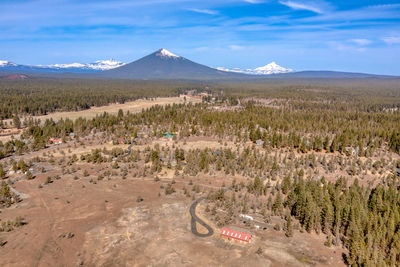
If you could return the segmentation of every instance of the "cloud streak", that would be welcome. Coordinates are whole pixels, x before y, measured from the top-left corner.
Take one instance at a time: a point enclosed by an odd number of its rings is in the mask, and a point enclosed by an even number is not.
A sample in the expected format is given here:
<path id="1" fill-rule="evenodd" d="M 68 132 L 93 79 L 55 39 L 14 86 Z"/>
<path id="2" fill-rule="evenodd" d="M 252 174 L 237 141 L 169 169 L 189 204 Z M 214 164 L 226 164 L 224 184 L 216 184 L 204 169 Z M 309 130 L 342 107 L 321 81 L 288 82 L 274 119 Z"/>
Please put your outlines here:
<path id="1" fill-rule="evenodd" d="M 258 0 L 242 0 L 245 2 L 252 4 L 258 4 L 263 2 L 259 0 Z"/>
<path id="2" fill-rule="evenodd" d="M 245 48 L 244 46 L 234 45 L 230 45 L 228 46 L 230 50 L 234 51 L 238 51 L 246 49 Z"/>
<path id="3" fill-rule="evenodd" d="M 212 15 L 216 15 L 220 12 L 214 10 L 206 9 L 190 8 L 186 9 L 189 11 L 191 11 L 196 13 L 205 14 Z"/>
<path id="4" fill-rule="evenodd" d="M 400 44 L 400 36 L 388 36 L 390 37 L 385 37 L 381 39 L 386 43 L 391 45 L 396 44 Z"/>
<path id="5" fill-rule="evenodd" d="M 292 1 L 279 1 L 279 3 L 286 6 L 291 8 L 295 10 L 304 10 L 313 12 L 318 14 L 322 14 L 326 12 L 322 9 L 322 8 L 315 4 L 310 4 Z"/>
<path id="6" fill-rule="evenodd" d="M 361 46 L 365 46 L 371 44 L 372 42 L 372 41 L 368 39 L 357 38 L 355 39 L 351 39 L 350 42 L 354 43 Z"/>

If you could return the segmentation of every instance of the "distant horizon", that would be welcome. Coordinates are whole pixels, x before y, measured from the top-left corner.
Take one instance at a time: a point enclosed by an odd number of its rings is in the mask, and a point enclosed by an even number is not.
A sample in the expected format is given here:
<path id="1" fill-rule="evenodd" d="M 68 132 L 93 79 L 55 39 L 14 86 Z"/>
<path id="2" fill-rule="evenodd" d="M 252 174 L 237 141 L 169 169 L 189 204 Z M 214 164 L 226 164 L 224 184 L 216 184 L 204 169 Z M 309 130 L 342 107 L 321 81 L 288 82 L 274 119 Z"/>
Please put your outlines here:
<path id="1" fill-rule="evenodd" d="M 61 62 L 49 65 L 45 65 L 41 64 L 35 65 L 25 64 L 20 62 L 16 62 L 11 60 L 4 60 L 0 58 L 0 62 L 3 61 L 7 61 L 18 65 L 36 67 L 42 67 L 44 68 L 49 67 L 53 67 L 56 65 L 62 65 L 85 64 L 92 64 L 97 62 L 108 61 L 112 60 L 123 64 L 124 65 L 134 62 L 142 58 L 152 54 L 163 49 L 165 49 L 170 52 L 175 52 L 165 48 L 160 48 L 148 54 L 146 54 L 130 61 L 126 62 L 113 58 L 103 59 L 98 59 L 92 62 Z M 301 70 L 293 69 L 289 66 L 283 66 L 274 60 L 263 65 L 257 67 L 263 67 L 272 63 L 276 63 L 278 66 L 286 68 L 291 70 L 291 72 L 308 72 L 306 71 L 315 72 L 341 72 L 356 73 L 365 74 L 378 75 L 387 76 L 400 77 L 400 75 L 371 73 L 352 71 L 335 70 L 327 69 L 305 69 Z M 220 68 L 226 68 L 223 66 L 210 66 L 203 64 L 206 66 L 223 71 L 227 71 L 237 69 L 244 70 L 249 69 L 253 68 L 240 68 L 236 67 L 223 69 Z M 191 59 L 179 54 L 176 55 L 192 61 Z M 71 66 L 68 68 L 80 68 L 75 66 Z M 103 69 L 98 71 L 104 71 Z M 257 75 L 255 74 L 249 74 L 252 75 Z M 265 74 L 268 75 L 270 74 Z"/>
<path id="2" fill-rule="evenodd" d="M 134 61 L 163 47 L 168 50 L 198 63 L 215 68 L 221 67 L 228 68 L 253 69 L 267 64 L 273 61 L 284 67 L 297 71 L 318 70 L 363 73 L 400 76 L 400 1 L 362 1 L 266 0 L 217 0 L 213 1 L 173 0 L 154 0 L 144 1 L 120 0 L 112 2 L 107 1 L 73 0 L 54 1 L 46 0 L 3 0 L 0 12 L 0 59 L 31 66 L 79 63 L 92 63 L 98 60 L 114 59 L 126 63 Z"/>

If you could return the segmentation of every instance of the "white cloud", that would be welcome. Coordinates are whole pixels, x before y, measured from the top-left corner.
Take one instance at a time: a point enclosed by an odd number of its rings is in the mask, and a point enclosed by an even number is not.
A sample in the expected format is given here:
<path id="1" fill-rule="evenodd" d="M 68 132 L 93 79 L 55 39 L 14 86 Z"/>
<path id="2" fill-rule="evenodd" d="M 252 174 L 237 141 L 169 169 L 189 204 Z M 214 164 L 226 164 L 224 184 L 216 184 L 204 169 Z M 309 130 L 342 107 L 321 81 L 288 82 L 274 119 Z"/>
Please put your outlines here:
<path id="1" fill-rule="evenodd" d="M 359 21 L 373 20 L 377 20 L 386 19 L 384 20 L 393 19 L 399 19 L 400 6 L 396 5 L 385 5 L 383 6 L 369 6 L 361 8 L 339 11 L 331 12 L 327 12 L 319 16 L 307 17 L 299 20 L 305 22 L 314 22 L 330 21 L 352 23 Z"/>
<path id="2" fill-rule="evenodd" d="M 341 51 L 359 52 L 363 52 L 367 51 L 367 48 L 363 47 L 356 46 L 350 45 L 340 42 L 334 41 L 330 41 L 332 42 L 328 42 L 328 45 L 332 48 Z"/>
<path id="3" fill-rule="evenodd" d="M 355 38 L 357 39 L 351 39 L 350 42 L 354 43 L 361 46 L 365 46 L 371 44 L 372 42 L 371 40 L 367 39 L 359 38 Z"/>
<path id="4" fill-rule="evenodd" d="M 262 2 L 263 1 L 255 0 L 245 0 L 243 1 L 249 3 L 253 4 L 257 4 Z"/>
<path id="5" fill-rule="evenodd" d="M 320 14 L 324 14 L 324 10 L 320 7 L 315 4 L 311 3 L 310 4 L 291 1 L 279 1 L 280 4 L 284 5 L 296 10 L 305 10 Z"/>
<path id="6" fill-rule="evenodd" d="M 246 48 L 245 47 L 237 45 L 229 45 L 229 49 L 233 50 L 234 51 L 242 50 Z"/>
<path id="7" fill-rule="evenodd" d="M 388 37 L 385 37 L 381 39 L 386 43 L 391 45 L 392 44 L 400 44 L 400 36 L 392 36 Z"/>
<path id="8" fill-rule="evenodd" d="M 201 46 L 201 47 L 194 48 L 195 51 L 206 51 L 210 50 L 210 47 L 205 46 Z"/>
<path id="9" fill-rule="evenodd" d="M 204 9 L 190 8 L 191 9 L 186 9 L 193 12 L 204 14 L 213 15 L 219 14 L 218 13 L 218 11 L 208 9 Z"/>

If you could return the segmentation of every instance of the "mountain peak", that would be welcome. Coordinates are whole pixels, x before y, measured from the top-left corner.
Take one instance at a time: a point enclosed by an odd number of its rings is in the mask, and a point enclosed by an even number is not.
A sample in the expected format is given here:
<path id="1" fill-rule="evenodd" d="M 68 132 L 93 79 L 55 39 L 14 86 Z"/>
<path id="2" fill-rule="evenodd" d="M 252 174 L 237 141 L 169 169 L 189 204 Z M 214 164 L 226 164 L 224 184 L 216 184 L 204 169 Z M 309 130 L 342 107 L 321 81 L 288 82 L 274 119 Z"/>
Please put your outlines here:
<path id="1" fill-rule="evenodd" d="M 285 68 L 280 66 L 274 61 L 272 61 L 272 62 L 264 66 L 254 69 L 254 72 L 257 74 L 271 74 L 284 73 L 291 72 L 294 70 L 287 68 Z"/>
<path id="2" fill-rule="evenodd" d="M 0 67 L 11 66 L 16 66 L 18 65 L 12 62 L 0 60 Z"/>
<path id="3" fill-rule="evenodd" d="M 223 71 L 224 71 L 240 73 L 256 75 L 266 75 L 284 73 L 292 72 L 294 70 L 287 68 L 285 68 L 280 66 L 274 61 L 272 61 L 272 62 L 264 66 L 253 69 L 248 69 L 244 70 L 237 68 L 232 69 L 222 68 L 216 68 Z"/>
<path id="4" fill-rule="evenodd" d="M 180 56 L 178 56 L 167 50 L 163 48 L 161 49 L 156 52 L 156 56 L 158 56 L 162 58 L 180 58 Z"/>

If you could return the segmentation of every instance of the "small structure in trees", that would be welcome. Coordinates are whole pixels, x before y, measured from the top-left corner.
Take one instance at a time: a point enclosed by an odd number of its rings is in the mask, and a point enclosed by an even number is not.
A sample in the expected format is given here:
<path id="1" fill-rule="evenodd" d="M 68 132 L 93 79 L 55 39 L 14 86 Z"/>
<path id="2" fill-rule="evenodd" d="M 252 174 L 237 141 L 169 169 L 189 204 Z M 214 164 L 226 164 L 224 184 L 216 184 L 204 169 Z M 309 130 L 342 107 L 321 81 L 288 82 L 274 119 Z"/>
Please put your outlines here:
<path id="1" fill-rule="evenodd" d="M 118 144 L 122 145 L 127 143 L 126 139 L 122 138 L 118 138 L 117 140 L 117 144 Z"/>
<path id="2" fill-rule="evenodd" d="M 238 215 L 242 218 L 252 221 L 255 219 L 252 217 L 252 216 L 244 214 L 243 214 Z"/>
<path id="3" fill-rule="evenodd" d="M 61 138 L 55 138 L 53 137 L 49 139 L 49 142 L 52 144 L 62 144 L 63 142 Z"/>
<path id="4" fill-rule="evenodd" d="M 359 147 L 354 147 L 356 148 L 350 147 L 345 147 L 345 150 L 348 155 L 353 156 L 358 156 L 360 151 Z"/>
<path id="5" fill-rule="evenodd" d="M 257 140 L 256 141 L 256 145 L 262 147 L 264 145 L 264 141 L 260 139 L 259 139 Z"/>
<path id="6" fill-rule="evenodd" d="M 173 138 L 175 134 L 173 133 L 165 133 L 164 132 L 163 137 L 169 138 Z"/>

